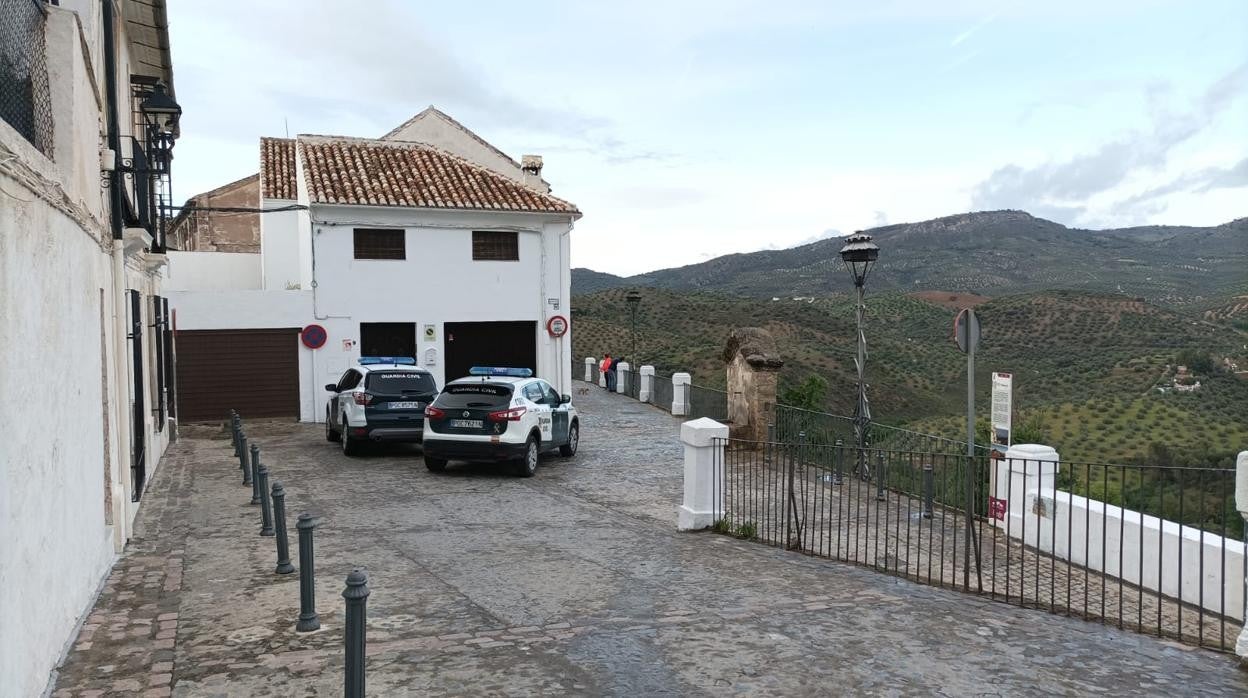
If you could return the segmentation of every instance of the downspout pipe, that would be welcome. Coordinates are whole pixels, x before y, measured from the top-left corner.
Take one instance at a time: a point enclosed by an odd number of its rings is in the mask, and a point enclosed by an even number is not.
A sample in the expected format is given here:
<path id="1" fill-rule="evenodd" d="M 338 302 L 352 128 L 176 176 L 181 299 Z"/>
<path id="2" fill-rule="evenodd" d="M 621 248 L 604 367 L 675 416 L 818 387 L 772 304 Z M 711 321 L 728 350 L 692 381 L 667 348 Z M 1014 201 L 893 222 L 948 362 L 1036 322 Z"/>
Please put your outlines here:
<path id="1" fill-rule="evenodd" d="M 113 335 L 114 391 L 116 409 L 110 421 L 117 425 L 117 458 L 112 459 L 116 469 L 111 478 L 115 551 L 120 552 L 129 536 L 129 500 L 128 473 L 132 457 L 132 413 L 129 396 L 131 381 L 127 351 L 125 255 L 123 240 L 124 230 L 121 174 L 116 166 L 120 161 L 120 135 L 115 35 L 117 21 L 114 0 L 103 0 L 103 34 L 107 143 L 114 156 L 114 168 L 109 174 L 109 218 L 112 235 Z"/>

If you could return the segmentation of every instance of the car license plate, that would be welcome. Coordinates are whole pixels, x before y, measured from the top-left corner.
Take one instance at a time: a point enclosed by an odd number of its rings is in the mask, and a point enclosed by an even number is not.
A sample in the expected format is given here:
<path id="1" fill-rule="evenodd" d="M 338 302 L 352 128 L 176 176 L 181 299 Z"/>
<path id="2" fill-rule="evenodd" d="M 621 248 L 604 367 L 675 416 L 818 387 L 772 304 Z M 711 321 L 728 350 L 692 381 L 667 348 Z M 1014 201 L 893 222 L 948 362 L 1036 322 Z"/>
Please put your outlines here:
<path id="1" fill-rule="evenodd" d="M 483 420 L 459 419 L 453 419 L 449 421 L 452 428 L 467 428 L 480 429 L 483 425 Z"/>
<path id="2" fill-rule="evenodd" d="M 388 409 L 420 409 L 423 405 L 419 402 L 388 402 Z"/>

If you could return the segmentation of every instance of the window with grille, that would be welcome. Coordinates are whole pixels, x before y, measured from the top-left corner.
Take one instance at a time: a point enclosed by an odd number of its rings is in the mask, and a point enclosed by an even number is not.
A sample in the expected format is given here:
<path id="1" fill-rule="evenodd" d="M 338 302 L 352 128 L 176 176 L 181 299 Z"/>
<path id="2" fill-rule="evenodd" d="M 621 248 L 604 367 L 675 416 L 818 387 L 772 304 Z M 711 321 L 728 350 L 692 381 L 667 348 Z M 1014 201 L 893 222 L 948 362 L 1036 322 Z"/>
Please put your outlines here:
<path id="1" fill-rule="evenodd" d="M 473 231 L 473 260 L 500 261 L 518 261 L 518 236 L 517 232 L 493 231 Z"/>
<path id="2" fill-rule="evenodd" d="M 405 231 L 401 229 L 368 229 L 356 228 L 354 232 L 354 259 L 393 259 L 402 260 L 406 258 L 405 251 Z"/>

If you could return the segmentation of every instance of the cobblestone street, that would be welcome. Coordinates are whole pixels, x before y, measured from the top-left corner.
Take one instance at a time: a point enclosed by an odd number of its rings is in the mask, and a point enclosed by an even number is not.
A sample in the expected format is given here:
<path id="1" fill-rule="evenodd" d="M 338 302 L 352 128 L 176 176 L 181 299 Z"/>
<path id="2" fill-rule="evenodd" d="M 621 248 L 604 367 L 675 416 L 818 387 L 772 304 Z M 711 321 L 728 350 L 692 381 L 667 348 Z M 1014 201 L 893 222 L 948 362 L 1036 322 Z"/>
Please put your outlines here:
<path id="1" fill-rule="evenodd" d="M 677 418 L 592 386 L 573 396 L 583 419 L 581 451 L 574 459 L 546 456 L 534 479 L 516 479 L 503 466 L 455 465 L 439 475 L 425 470 L 418 447 L 396 446 L 347 459 L 316 424 L 249 423 L 246 428 L 272 475 L 286 490 L 293 551 L 294 517 L 305 511 L 321 517 L 316 536 L 317 604 L 323 629 L 302 635 L 293 630 L 299 610 L 298 574 L 275 575 L 274 539 L 257 535 L 261 522 L 223 430 L 185 426 L 146 494 L 136 537 L 116 566 L 57 678 L 54 696 L 121 694 L 194 696 L 339 695 L 342 691 L 343 579 L 356 566 L 370 575 L 367 681 L 371 695 L 719 695 L 949 694 L 1243 695 L 1248 684 L 1234 657 L 918 584 L 847 565 L 709 533 L 681 534 L 674 529 L 682 487 Z"/>

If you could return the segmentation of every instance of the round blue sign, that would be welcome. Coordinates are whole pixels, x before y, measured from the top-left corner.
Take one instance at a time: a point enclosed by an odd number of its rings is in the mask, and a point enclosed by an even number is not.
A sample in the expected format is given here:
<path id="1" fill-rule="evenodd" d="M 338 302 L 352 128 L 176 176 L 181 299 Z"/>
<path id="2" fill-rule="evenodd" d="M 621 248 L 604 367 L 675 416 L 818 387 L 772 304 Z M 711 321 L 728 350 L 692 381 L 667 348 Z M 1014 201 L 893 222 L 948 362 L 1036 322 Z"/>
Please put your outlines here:
<path id="1" fill-rule="evenodd" d="M 326 343 L 328 335 L 324 327 L 316 324 L 310 324 L 303 329 L 300 336 L 303 344 L 310 349 L 317 349 L 321 347 Z"/>

